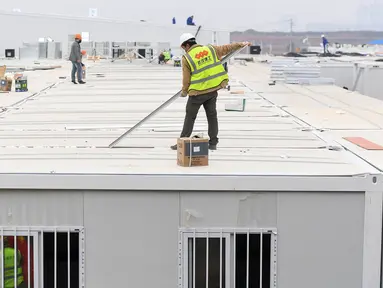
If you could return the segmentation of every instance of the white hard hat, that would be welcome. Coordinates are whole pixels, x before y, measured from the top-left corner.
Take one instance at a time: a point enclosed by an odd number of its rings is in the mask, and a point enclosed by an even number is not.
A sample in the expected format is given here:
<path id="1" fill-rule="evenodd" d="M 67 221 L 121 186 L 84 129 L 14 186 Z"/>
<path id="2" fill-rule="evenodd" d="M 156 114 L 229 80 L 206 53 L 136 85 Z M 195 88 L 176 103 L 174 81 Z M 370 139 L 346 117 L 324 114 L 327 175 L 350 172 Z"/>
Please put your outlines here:
<path id="1" fill-rule="evenodd" d="M 193 34 L 189 33 L 185 33 L 181 35 L 180 40 L 180 45 L 181 45 L 185 42 L 191 39 L 193 39 L 196 37 Z"/>
<path id="2" fill-rule="evenodd" d="M 326 36 L 324 35 L 323 33 L 321 36 L 322 38 Z"/>

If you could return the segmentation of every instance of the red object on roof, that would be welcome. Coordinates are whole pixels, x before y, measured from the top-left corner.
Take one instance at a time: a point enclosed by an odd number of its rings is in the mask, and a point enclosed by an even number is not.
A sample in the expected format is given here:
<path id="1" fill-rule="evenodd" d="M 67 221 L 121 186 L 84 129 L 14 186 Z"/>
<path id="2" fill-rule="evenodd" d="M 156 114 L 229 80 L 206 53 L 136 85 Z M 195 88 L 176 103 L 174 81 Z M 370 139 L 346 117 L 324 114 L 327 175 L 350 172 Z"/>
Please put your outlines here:
<path id="1" fill-rule="evenodd" d="M 367 150 L 383 150 L 383 146 L 379 145 L 368 140 L 362 137 L 345 137 L 342 139 L 344 139 L 358 146 Z"/>

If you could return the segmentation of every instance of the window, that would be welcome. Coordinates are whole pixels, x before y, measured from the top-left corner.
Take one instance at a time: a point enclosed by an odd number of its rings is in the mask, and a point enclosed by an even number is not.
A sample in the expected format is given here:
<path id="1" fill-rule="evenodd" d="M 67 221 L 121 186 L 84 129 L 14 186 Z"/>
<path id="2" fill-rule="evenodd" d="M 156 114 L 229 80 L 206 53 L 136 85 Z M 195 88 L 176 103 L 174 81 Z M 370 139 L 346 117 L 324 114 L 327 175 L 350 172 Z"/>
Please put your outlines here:
<path id="1" fill-rule="evenodd" d="M 0 288 L 16 287 L 16 282 L 18 288 L 84 288 L 84 229 L 80 227 L 0 227 L 0 250 L 2 257 L 0 257 Z"/>
<path id="2" fill-rule="evenodd" d="M 179 252 L 179 288 L 276 288 L 276 249 L 277 241 L 275 229 L 188 229 L 180 229 Z"/>

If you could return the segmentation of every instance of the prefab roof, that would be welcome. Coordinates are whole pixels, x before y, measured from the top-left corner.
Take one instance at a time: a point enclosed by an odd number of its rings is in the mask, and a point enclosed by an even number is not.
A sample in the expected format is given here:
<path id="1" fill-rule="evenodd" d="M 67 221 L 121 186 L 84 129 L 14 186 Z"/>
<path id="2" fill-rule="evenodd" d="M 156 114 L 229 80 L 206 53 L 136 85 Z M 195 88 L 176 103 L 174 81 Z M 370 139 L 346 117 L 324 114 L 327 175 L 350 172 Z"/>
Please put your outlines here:
<path id="1" fill-rule="evenodd" d="M 105 61 L 89 65 L 87 85 L 74 85 L 67 80 L 42 93 L 14 106 L 9 105 L 9 96 L 1 96 L 0 101 L 10 108 L 0 115 L 0 174 L 17 174 L 138 175 L 229 175 L 344 176 L 378 173 L 378 170 L 353 153 L 342 147 L 337 141 L 337 134 L 321 132 L 322 129 L 339 131 L 380 129 L 383 122 L 379 115 L 359 107 L 359 101 L 370 101 L 374 109 L 379 109 L 380 101 L 353 93 L 334 86 L 299 86 L 280 84 L 268 86 L 268 69 L 264 65 L 255 63 L 244 66 L 238 64 L 229 66 L 231 81 L 231 91 L 220 91 L 218 100 L 219 134 L 220 140 L 217 151 L 210 151 L 208 167 L 177 167 L 177 152 L 170 150 L 170 145 L 175 144 L 182 128 L 187 98 L 179 99 L 122 141 L 116 148 L 109 149 L 108 145 L 126 130 L 144 117 L 179 90 L 181 86 L 181 68 L 165 65 L 129 64 L 123 61 L 112 63 Z M 246 110 L 242 112 L 225 112 L 225 104 L 246 97 Z M 207 135 L 207 121 L 202 107 L 193 131 Z M 41 75 L 37 77 L 30 74 L 29 83 L 43 81 Z M 231 94 L 237 91 L 244 91 L 244 94 Z"/>

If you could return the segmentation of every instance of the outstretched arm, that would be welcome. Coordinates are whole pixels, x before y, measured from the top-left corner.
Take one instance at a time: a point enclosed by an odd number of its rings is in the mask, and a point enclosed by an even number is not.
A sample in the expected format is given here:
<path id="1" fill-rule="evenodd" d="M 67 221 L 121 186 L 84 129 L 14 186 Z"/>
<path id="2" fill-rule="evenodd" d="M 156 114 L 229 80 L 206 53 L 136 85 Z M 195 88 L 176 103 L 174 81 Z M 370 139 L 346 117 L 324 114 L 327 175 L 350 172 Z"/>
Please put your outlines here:
<path id="1" fill-rule="evenodd" d="M 240 48 L 251 45 L 251 43 L 247 42 L 236 42 L 238 43 L 234 43 L 220 46 L 212 46 L 215 48 L 218 58 L 221 58 L 226 55 Z"/>

